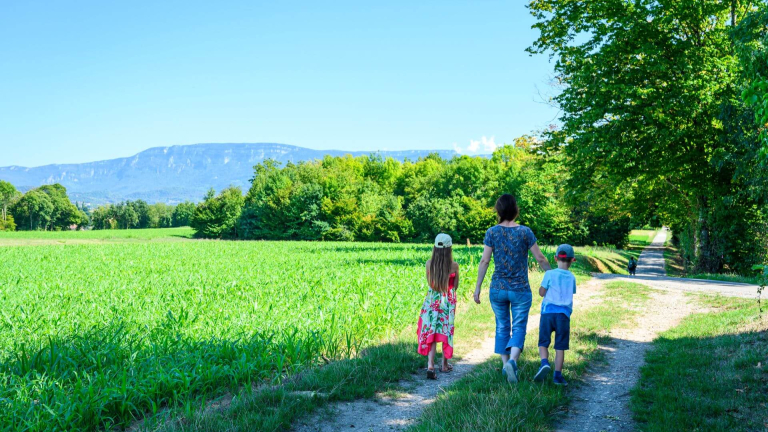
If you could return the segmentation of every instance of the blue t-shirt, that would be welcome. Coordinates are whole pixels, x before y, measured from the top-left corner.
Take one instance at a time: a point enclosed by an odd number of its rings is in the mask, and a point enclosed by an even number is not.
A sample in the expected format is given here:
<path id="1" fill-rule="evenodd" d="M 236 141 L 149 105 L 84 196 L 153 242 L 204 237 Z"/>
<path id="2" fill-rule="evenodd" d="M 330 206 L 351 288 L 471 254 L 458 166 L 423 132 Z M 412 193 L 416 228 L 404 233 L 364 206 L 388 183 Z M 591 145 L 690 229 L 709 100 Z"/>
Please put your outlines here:
<path id="1" fill-rule="evenodd" d="M 528 276 L 528 251 L 538 241 L 531 229 L 525 226 L 507 227 L 497 225 L 487 230 L 484 240 L 484 245 L 492 248 L 495 267 L 491 282 L 491 289 L 518 291 L 530 291 Z"/>
<path id="2" fill-rule="evenodd" d="M 541 313 L 563 313 L 570 317 L 573 309 L 573 296 L 576 292 L 576 280 L 574 274 L 567 270 L 563 270 L 558 268 L 546 272 L 542 281 L 541 286 L 547 290 L 542 303 Z"/>

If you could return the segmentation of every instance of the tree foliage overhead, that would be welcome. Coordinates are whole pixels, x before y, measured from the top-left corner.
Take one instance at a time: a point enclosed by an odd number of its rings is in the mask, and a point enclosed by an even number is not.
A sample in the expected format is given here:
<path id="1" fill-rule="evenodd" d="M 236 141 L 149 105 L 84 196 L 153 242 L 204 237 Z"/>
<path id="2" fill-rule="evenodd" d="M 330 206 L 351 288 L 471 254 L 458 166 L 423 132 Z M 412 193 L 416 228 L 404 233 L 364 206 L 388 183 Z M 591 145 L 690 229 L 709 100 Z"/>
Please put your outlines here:
<path id="1" fill-rule="evenodd" d="M 760 148 L 755 126 L 743 120 L 752 116 L 741 98 L 743 64 L 736 53 L 740 42 L 734 39 L 734 26 L 755 12 L 759 2 L 707 0 L 593 0 L 588 2 L 565 0 L 532 0 L 528 6 L 536 19 L 540 36 L 528 50 L 532 53 L 549 53 L 555 61 L 555 70 L 563 91 L 553 99 L 562 110 L 562 128 L 549 136 L 547 152 L 562 155 L 570 173 L 569 185 L 585 200 L 594 195 L 612 195 L 621 190 L 623 197 L 613 202 L 634 214 L 655 213 L 679 233 L 688 260 L 702 271 L 742 270 L 760 254 L 754 230 L 764 218 L 765 196 L 743 193 L 759 175 L 754 157 Z"/>

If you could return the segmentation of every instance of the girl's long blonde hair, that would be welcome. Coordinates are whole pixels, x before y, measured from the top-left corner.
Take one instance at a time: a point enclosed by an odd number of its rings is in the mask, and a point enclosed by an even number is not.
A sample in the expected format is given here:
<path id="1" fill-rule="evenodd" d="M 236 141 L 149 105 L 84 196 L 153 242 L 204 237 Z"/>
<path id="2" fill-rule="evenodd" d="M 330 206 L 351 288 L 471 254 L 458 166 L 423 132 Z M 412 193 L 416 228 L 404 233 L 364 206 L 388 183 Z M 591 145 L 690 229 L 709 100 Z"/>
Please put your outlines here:
<path id="1" fill-rule="evenodd" d="M 435 291 L 442 293 L 446 293 L 448 290 L 449 281 L 453 262 L 452 251 L 451 247 L 440 248 L 434 247 L 429 267 L 428 282 L 431 288 Z"/>

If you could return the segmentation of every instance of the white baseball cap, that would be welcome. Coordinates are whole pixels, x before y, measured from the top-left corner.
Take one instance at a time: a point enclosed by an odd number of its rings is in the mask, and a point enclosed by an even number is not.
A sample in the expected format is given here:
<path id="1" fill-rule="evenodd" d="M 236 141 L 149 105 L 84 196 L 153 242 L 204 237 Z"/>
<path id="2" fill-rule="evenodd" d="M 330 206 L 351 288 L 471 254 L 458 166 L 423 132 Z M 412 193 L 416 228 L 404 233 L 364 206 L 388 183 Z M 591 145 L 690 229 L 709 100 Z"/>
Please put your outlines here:
<path id="1" fill-rule="evenodd" d="M 434 247 L 437 248 L 445 248 L 452 247 L 452 239 L 449 235 L 444 233 L 441 233 L 436 236 Z"/>

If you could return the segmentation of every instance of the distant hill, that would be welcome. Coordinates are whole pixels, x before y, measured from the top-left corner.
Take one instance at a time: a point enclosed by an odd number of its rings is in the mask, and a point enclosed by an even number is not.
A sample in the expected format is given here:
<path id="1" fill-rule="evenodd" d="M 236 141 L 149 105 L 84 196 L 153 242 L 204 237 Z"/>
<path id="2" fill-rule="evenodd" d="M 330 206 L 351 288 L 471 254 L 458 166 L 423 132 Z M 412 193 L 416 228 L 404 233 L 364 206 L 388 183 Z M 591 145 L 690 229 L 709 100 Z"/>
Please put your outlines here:
<path id="1" fill-rule="evenodd" d="M 93 205 L 120 201 L 141 199 L 151 203 L 157 202 L 176 203 L 186 200 L 199 201 L 211 186 L 218 191 L 233 184 L 247 190 L 253 174 L 253 166 L 269 158 L 285 163 L 321 159 L 324 155 L 339 156 L 349 154 L 356 156 L 372 154 L 364 151 L 313 150 L 284 144 L 266 143 L 246 143 L 242 144 L 199 144 L 152 148 L 130 157 L 79 164 L 59 164 L 30 168 L 16 166 L 0 167 L 0 179 L 10 182 L 23 191 L 45 184 L 59 183 L 65 186 L 72 200 L 85 202 Z M 407 158 L 414 160 L 436 151 L 413 150 L 409 151 L 384 151 L 376 153 L 402 161 Z M 452 158 L 456 153 L 450 150 L 437 151 L 444 158 Z"/>

